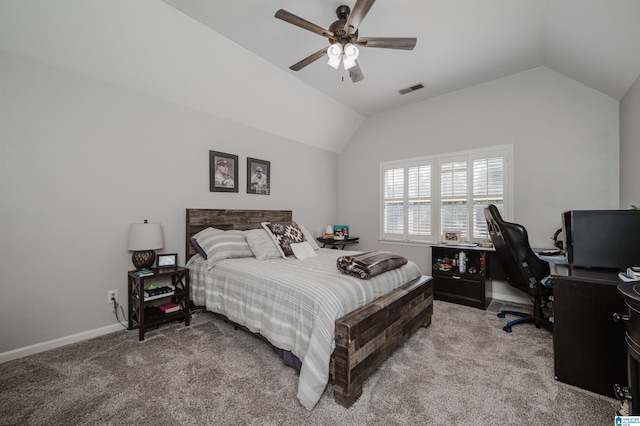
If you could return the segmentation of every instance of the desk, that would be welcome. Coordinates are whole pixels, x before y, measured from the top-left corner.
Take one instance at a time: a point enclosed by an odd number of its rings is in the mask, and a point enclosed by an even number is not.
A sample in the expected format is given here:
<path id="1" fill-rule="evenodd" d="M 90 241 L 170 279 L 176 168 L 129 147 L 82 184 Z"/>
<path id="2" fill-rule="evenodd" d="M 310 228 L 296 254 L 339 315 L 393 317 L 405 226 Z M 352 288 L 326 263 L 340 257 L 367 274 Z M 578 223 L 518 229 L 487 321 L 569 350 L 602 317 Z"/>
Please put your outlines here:
<path id="1" fill-rule="evenodd" d="M 624 300 L 616 288 L 620 282 L 615 271 L 570 268 L 565 265 L 551 264 L 554 300 L 554 329 L 553 336 L 555 376 L 557 380 L 603 395 L 614 397 L 613 384 L 627 385 L 627 362 L 625 340 L 625 324 L 612 321 L 613 313 L 625 313 Z"/>

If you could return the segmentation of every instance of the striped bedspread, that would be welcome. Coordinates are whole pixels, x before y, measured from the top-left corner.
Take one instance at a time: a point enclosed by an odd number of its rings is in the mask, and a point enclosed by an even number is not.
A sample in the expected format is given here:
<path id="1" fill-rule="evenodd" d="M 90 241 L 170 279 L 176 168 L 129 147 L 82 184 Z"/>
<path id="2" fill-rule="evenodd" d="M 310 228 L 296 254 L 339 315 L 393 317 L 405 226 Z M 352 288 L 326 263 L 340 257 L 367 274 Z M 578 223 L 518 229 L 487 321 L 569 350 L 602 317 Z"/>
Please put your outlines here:
<path id="1" fill-rule="evenodd" d="M 310 411 L 322 396 L 328 382 L 330 358 L 334 349 L 335 320 L 359 307 L 420 276 L 421 272 L 413 262 L 366 280 L 342 274 L 336 269 L 336 259 L 342 255 L 353 255 L 359 252 L 320 249 L 317 256 L 302 260 L 294 259 L 281 259 L 259 260 L 255 258 L 225 259 L 208 272 L 202 258 L 196 254 L 186 265 L 190 268 L 191 298 L 196 305 L 205 306 L 208 310 L 225 315 L 231 320 L 268 339 L 276 347 L 290 351 L 302 361 L 299 379 L 297 397 L 301 404 Z"/>

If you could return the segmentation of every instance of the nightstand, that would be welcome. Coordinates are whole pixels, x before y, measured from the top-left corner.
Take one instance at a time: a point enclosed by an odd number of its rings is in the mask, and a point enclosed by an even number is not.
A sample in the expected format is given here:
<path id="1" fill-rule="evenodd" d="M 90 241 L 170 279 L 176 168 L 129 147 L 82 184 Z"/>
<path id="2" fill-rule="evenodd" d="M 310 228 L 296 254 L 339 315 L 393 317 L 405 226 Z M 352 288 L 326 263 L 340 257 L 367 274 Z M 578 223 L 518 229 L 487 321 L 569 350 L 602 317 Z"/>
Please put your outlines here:
<path id="1" fill-rule="evenodd" d="M 349 237 L 341 240 L 337 240 L 332 238 L 328 238 L 318 237 L 317 241 L 323 244 L 322 249 L 328 246 L 332 248 L 339 249 L 344 249 L 344 247 L 351 244 L 355 244 L 359 243 L 359 237 Z"/>
<path id="2" fill-rule="evenodd" d="M 137 326 L 139 330 L 139 340 L 142 341 L 147 328 L 178 320 L 185 320 L 185 326 L 190 325 L 189 274 L 189 269 L 179 266 L 174 267 L 150 268 L 154 275 L 142 276 L 137 275 L 135 271 L 128 271 L 128 329 L 132 330 Z M 145 289 L 152 285 L 154 281 L 160 278 L 170 278 L 173 289 L 167 293 L 144 297 Z M 145 307 L 152 307 L 151 301 L 158 301 L 163 303 L 171 301 L 179 305 L 181 309 L 170 313 L 161 313 L 151 316 L 149 310 L 145 316 Z M 159 286 L 167 286 L 160 281 Z"/>

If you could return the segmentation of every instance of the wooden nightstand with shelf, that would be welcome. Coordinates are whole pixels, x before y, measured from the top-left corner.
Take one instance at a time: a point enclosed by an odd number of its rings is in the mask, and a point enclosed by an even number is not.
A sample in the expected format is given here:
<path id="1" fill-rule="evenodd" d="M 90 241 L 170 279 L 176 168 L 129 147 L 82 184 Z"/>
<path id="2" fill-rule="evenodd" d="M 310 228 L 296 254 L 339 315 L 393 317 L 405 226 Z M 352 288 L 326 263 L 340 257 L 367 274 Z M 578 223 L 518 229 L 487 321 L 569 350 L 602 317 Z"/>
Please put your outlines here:
<path id="1" fill-rule="evenodd" d="M 184 320 L 187 327 L 190 323 L 189 276 L 189 269 L 179 266 L 174 267 L 152 268 L 153 275 L 141 276 L 137 275 L 135 271 L 128 271 L 128 329 L 132 330 L 137 326 L 139 330 L 139 341 L 144 340 L 144 334 L 148 328 L 173 321 Z M 161 300 L 165 302 L 171 301 L 179 305 L 181 309 L 175 312 L 167 313 L 161 313 L 153 317 L 145 316 L 145 306 L 148 302 Z M 145 289 L 152 285 L 151 281 L 159 278 L 171 278 L 171 284 L 174 288 L 172 292 L 148 297 L 144 297 Z"/>

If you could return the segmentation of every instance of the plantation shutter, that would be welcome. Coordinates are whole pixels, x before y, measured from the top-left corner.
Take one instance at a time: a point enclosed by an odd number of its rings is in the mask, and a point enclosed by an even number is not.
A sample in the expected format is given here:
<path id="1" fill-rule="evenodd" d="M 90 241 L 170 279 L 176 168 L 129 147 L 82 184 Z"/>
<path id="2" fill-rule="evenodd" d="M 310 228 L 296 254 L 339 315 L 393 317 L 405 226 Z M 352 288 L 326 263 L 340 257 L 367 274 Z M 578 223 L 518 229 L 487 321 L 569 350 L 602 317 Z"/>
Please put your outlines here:
<path id="1" fill-rule="evenodd" d="M 484 214 L 484 208 L 493 203 L 498 208 L 501 213 L 504 213 L 505 185 L 505 178 L 507 171 L 506 165 L 508 156 L 506 151 L 500 151 L 496 152 L 488 153 L 481 157 L 473 158 L 473 170 L 472 215 L 473 239 L 489 239 L 486 220 Z"/>
<path id="2" fill-rule="evenodd" d="M 404 234 L 404 168 L 389 168 L 384 171 L 384 207 L 383 232 L 385 237 L 390 238 L 401 238 Z"/>
<path id="3" fill-rule="evenodd" d="M 464 158 L 459 158 L 455 159 L 444 159 L 441 163 L 440 170 L 441 192 L 440 190 L 441 212 L 441 224 L 442 232 L 449 231 L 460 231 L 463 240 L 468 240 L 468 214 L 467 210 L 468 186 L 468 178 L 467 167 L 468 161 Z"/>
<path id="4" fill-rule="evenodd" d="M 383 166 L 383 200 L 382 235 L 383 239 L 393 239 L 405 241 L 422 240 L 427 240 L 432 236 L 431 191 L 431 173 L 432 167 L 431 162 L 409 162 L 392 164 Z"/>
<path id="5" fill-rule="evenodd" d="M 423 240 L 431 235 L 431 164 L 413 164 L 408 169 L 408 198 L 407 231 L 407 239 L 412 240 Z"/>

